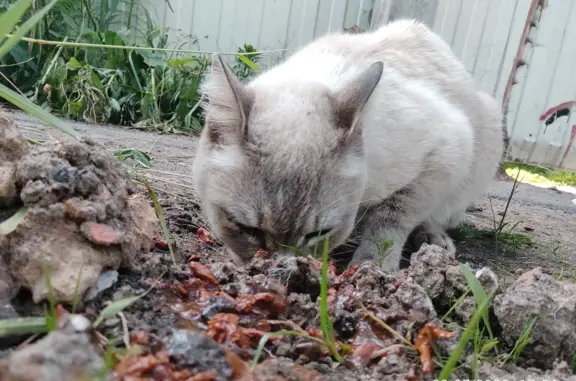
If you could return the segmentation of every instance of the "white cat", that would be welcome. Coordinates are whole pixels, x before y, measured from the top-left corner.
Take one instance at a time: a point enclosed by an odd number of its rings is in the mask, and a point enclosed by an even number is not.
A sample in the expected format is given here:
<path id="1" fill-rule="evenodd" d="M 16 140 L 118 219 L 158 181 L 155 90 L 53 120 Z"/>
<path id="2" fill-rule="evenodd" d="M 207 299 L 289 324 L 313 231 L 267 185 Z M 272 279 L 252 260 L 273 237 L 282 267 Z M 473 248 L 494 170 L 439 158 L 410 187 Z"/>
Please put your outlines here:
<path id="1" fill-rule="evenodd" d="M 278 65 L 266 71 L 244 86 L 218 56 L 214 57 L 211 75 L 204 84 L 206 120 L 193 170 L 195 184 L 201 203 L 214 232 L 239 259 L 248 261 L 260 247 L 270 251 L 310 248 L 322 244 L 327 236 L 331 250 L 343 243 L 358 223 L 361 230 L 361 242 L 350 264 L 375 259 L 386 270 L 398 269 L 402 248 L 410 232 L 417 226 L 423 226 L 430 242 L 454 251 L 454 245 L 444 231 L 460 222 L 467 207 L 483 193 L 495 174 L 503 152 L 502 111 L 494 99 L 478 90 L 473 80 L 445 42 L 422 24 L 413 20 L 399 20 L 370 33 L 327 35 L 312 42 Z"/>

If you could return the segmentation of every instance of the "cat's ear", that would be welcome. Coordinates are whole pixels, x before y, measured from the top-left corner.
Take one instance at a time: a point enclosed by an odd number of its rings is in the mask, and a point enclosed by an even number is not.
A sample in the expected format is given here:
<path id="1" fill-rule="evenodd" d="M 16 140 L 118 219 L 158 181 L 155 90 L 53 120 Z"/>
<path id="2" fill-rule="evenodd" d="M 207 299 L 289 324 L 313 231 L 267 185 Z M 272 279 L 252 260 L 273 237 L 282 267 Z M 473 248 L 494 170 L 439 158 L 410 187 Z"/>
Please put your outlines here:
<path id="1" fill-rule="evenodd" d="M 214 54 L 212 57 L 212 66 L 209 80 L 204 85 L 204 93 L 208 98 L 206 128 L 209 129 L 208 133 L 213 143 L 238 143 L 242 139 L 246 132 L 247 122 L 249 114 L 253 101 L 253 95 L 251 91 L 244 86 L 231 70 L 223 61 L 220 55 Z"/>
<path id="2" fill-rule="evenodd" d="M 350 130 L 355 126 L 357 118 L 379 82 L 383 72 L 383 63 L 379 61 L 372 64 L 364 71 L 349 81 L 336 96 L 336 118 L 339 128 Z"/>

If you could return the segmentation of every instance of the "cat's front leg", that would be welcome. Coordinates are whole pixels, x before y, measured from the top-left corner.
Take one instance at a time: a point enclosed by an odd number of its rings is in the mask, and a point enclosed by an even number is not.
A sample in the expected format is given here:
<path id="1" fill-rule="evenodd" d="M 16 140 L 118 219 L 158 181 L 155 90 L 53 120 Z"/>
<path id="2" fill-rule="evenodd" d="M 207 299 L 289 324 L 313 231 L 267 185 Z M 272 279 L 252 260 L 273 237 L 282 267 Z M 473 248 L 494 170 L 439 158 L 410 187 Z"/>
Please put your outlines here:
<path id="1" fill-rule="evenodd" d="M 397 191 L 377 205 L 371 207 L 364 212 L 360 222 L 361 236 L 360 244 L 351 261 L 350 266 L 368 261 L 372 261 L 384 270 L 393 272 L 398 270 L 402 253 L 402 249 L 407 239 L 409 234 L 421 218 L 418 209 L 413 207 L 416 202 L 415 198 L 417 194 L 410 188 L 404 188 Z"/>

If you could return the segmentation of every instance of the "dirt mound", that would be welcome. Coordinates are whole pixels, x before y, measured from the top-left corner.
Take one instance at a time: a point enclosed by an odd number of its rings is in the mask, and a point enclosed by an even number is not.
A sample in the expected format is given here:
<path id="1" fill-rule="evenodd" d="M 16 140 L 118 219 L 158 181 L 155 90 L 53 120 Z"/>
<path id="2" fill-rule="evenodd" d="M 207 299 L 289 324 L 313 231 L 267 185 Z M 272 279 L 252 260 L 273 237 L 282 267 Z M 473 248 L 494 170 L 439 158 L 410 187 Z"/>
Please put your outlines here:
<path id="1" fill-rule="evenodd" d="M 121 163 L 101 146 L 89 140 L 50 144 L 32 145 L 26 142 L 11 121 L 0 116 L 0 222 L 6 220 L 19 211 L 26 213 L 14 231 L 0 236 L 0 283 L 0 298 L 4 301 L 10 299 L 21 286 L 31 289 L 35 303 L 47 297 L 48 289 L 44 276 L 44 266 L 48 266 L 54 295 L 58 301 L 69 302 L 73 300 L 79 275 L 82 267 L 79 289 L 81 294 L 95 284 L 102 270 L 130 266 L 138 253 L 150 251 L 158 224 L 154 211 L 147 200 L 137 193 Z"/>
<path id="2" fill-rule="evenodd" d="M 124 312 L 124 324 L 117 318 L 107 320 L 99 329 L 99 336 L 108 338 L 108 343 L 128 340 L 131 348 L 126 352 L 117 352 L 112 363 L 105 367 L 114 380 L 260 381 L 313 380 L 317 381 L 376 380 L 437 380 L 440 371 L 456 348 L 477 305 L 459 263 L 439 247 L 424 244 L 413 256 L 409 267 L 396 274 L 389 274 L 370 264 L 354 267 L 338 275 L 332 263 L 328 269 L 328 315 L 333 322 L 335 353 L 329 349 L 320 327 L 324 324 L 320 313 L 321 263 L 312 258 L 296 257 L 273 258 L 257 257 L 246 267 L 238 267 L 227 261 L 193 255 L 185 270 L 174 272 L 171 278 Z M 466 379 L 475 374 L 480 379 L 551 379 L 576 381 L 568 362 L 563 361 L 573 353 L 574 316 L 571 301 L 576 300 L 576 291 L 572 285 L 557 281 L 537 270 L 526 274 L 495 300 L 494 313 L 489 314 L 493 332 L 503 345 L 496 351 L 485 331 L 479 331 L 463 349 L 461 364 L 452 375 L 452 379 Z M 104 295 L 137 294 L 149 286 L 152 280 L 139 277 L 132 281 L 122 279 Z M 542 326 L 536 325 L 520 353 L 514 350 L 529 317 L 535 314 L 542 317 Z M 472 270 L 486 292 L 498 289 L 498 280 L 488 268 Z M 157 251 L 149 261 L 157 272 L 172 267 L 168 258 Z M 202 230 L 200 241 L 212 255 L 217 250 Z M 108 353 L 106 346 L 94 341 L 101 357 Z M 72 366 L 64 359 L 60 359 L 59 370 Z M 556 329 L 551 322 L 555 311 L 560 320 Z M 544 335 L 559 338 L 555 345 L 545 340 Z M 96 302 L 89 309 L 96 311 L 102 302 Z M 550 303 L 531 303 L 543 300 L 545 293 Z M 70 340 L 83 341 L 76 335 L 69 334 Z M 88 370 L 96 362 L 84 361 Z M 45 346 L 42 341 L 31 346 Z M 550 361 L 542 362 L 544 354 Z M 48 336 L 59 336 L 55 331 Z"/>

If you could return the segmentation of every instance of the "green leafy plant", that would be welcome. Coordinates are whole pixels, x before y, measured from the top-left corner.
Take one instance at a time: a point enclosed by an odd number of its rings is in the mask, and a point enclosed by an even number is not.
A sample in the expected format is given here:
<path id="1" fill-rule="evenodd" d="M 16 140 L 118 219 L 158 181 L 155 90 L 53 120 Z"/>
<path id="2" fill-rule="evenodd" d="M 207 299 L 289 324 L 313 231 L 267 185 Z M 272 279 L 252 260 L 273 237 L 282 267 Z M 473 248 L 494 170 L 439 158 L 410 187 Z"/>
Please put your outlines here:
<path id="1" fill-rule="evenodd" d="M 253 77 L 258 73 L 261 72 L 261 68 L 258 65 L 258 63 L 262 57 L 253 46 L 248 44 L 244 44 L 244 46 L 239 48 L 238 51 L 239 55 L 237 55 L 232 68 L 237 77 L 243 82 L 247 81 Z M 246 53 L 253 53 L 248 56 L 247 57 Z"/>
<path id="2" fill-rule="evenodd" d="M 121 161 L 131 163 L 138 166 L 149 169 L 152 168 L 151 160 L 150 156 L 146 153 L 135 149 L 129 148 L 131 149 L 123 149 L 116 152 L 116 157 Z"/>
<path id="3" fill-rule="evenodd" d="M 336 361 L 341 362 L 341 357 L 335 345 L 336 341 L 333 326 L 333 321 L 329 314 L 328 297 L 328 260 L 329 256 L 328 241 L 328 236 L 326 236 L 324 240 L 323 251 L 323 255 L 321 275 L 320 306 L 320 318 L 321 328 L 324 340 L 333 357 Z"/>

